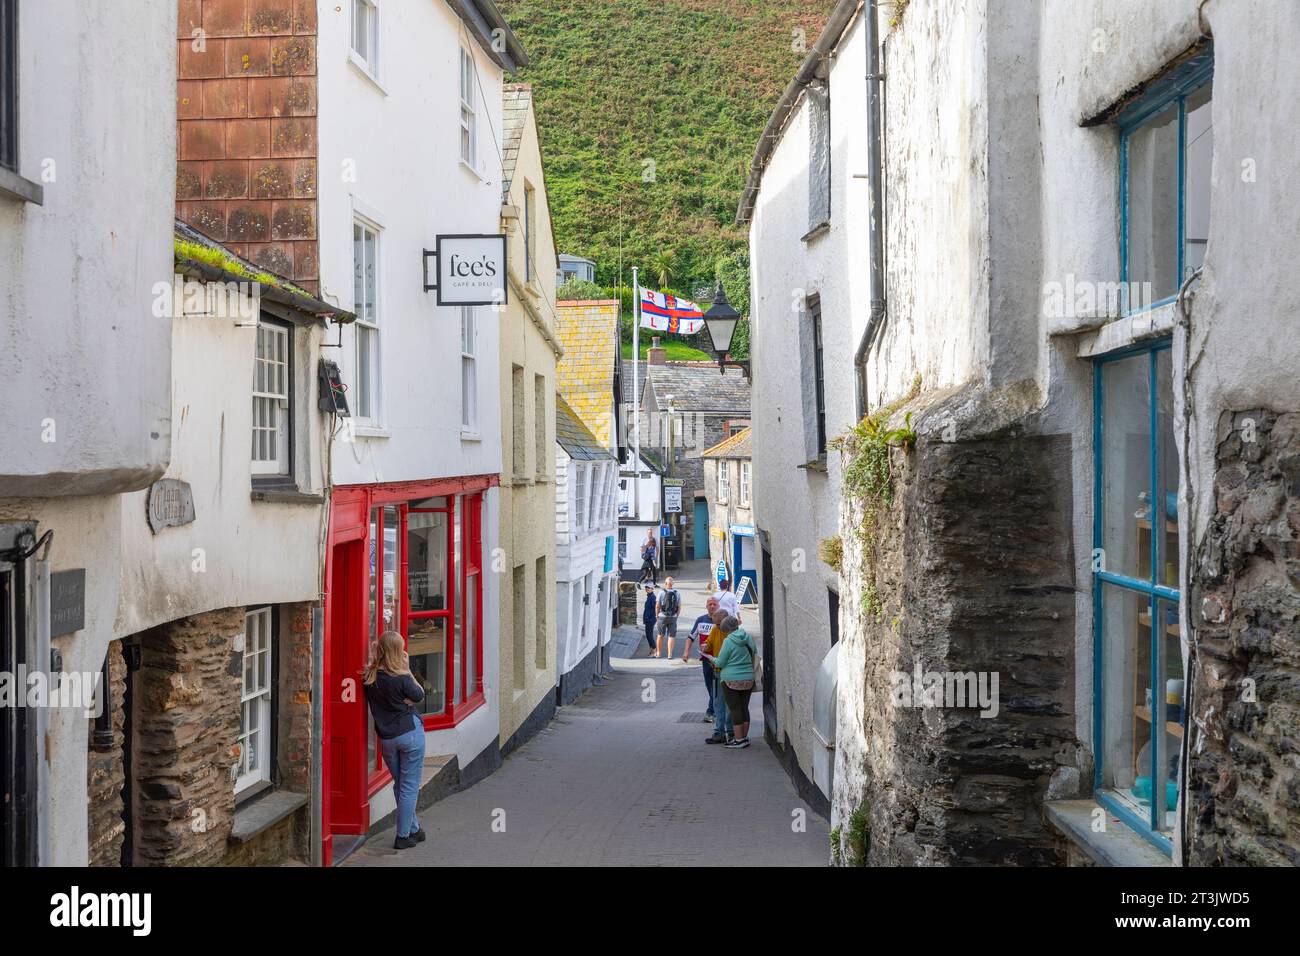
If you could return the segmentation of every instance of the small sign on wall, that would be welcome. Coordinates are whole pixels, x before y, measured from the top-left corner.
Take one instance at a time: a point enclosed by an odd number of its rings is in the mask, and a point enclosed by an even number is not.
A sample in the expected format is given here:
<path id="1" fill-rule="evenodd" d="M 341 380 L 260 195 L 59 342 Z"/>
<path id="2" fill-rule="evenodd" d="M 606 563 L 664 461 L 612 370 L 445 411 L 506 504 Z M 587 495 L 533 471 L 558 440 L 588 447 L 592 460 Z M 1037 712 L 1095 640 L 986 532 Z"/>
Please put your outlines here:
<path id="1" fill-rule="evenodd" d="M 437 290 L 437 305 L 470 306 L 488 305 L 505 306 L 508 302 L 507 248 L 505 235 L 468 234 L 464 235 L 438 235 L 434 252 L 425 251 L 425 291 Z M 429 257 L 436 260 L 436 282 L 429 282 Z"/>
<path id="2" fill-rule="evenodd" d="M 665 511 L 669 513 L 680 513 L 682 509 L 682 488 L 679 486 L 665 486 L 664 490 L 665 502 Z"/>
<path id="3" fill-rule="evenodd" d="M 85 601 L 86 569 L 72 569 L 53 573 L 50 577 L 50 636 L 55 637 L 76 632 L 85 627 Z"/>
<path id="4" fill-rule="evenodd" d="M 155 535 L 165 528 L 192 523 L 195 519 L 195 506 L 191 487 L 188 482 L 176 479 L 164 478 L 150 486 L 147 497 L 147 517 L 151 529 Z"/>

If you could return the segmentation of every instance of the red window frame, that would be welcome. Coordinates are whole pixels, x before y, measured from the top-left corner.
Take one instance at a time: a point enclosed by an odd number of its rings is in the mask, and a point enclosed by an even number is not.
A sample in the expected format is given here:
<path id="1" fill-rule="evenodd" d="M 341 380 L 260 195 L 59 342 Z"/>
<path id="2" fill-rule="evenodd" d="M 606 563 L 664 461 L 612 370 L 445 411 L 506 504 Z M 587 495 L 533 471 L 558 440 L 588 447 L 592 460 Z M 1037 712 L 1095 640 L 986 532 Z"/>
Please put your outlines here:
<path id="1" fill-rule="evenodd" d="M 380 508 L 377 572 L 383 577 L 383 507 L 394 505 L 398 507 L 397 592 L 400 626 L 404 638 L 408 637 L 410 620 L 441 618 L 449 621 L 449 645 L 447 655 L 447 702 L 442 713 L 424 716 L 426 731 L 454 726 L 484 703 L 482 643 L 482 515 L 484 492 L 471 492 L 434 494 L 375 493 L 370 506 Z M 448 514 L 447 608 L 439 611 L 410 611 L 409 595 L 407 540 L 409 512 Z M 447 508 L 411 509 L 412 502 L 429 497 L 448 498 Z M 466 634 L 465 608 L 467 603 L 473 606 L 473 634 Z M 470 658 L 463 650 L 471 639 L 473 643 L 474 674 L 468 673 Z M 377 607 L 382 607 L 383 594 L 381 586 L 377 592 Z M 460 675 L 455 672 L 457 660 L 460 664 Z M 472 686 L 469 695 L 463 692 Z"/>
<path id="2" fill-rule="evenodd" d="M 443 712 L 422 716 L 425 731 L 453 728 L 486 703 L 483 681 L 482 523 L 485 491 L 493 482 L 485 479 L 474 482 L 458 481 L 454 488 L 442 482 L 363 487 L 365 552 L 375 546 L 376 613 L 382 615 L 384 559 L 385 508 L 395 505 L 398 514 L 396 570 L 396 594 L 400 631 L 409 644 L 410 621 L 440 618 L 447 620 L 445 702 Z M 409 513 L 447 513 L 448 537 L 446 579 L 447 607 L 436 611 L 410 611 L 407 542 Z M 367 767 L 366 791 L 368 799 L 392 780 L 376 743 L 374 764 Z M 434 497 L 447 498 L 446 508 L 411 508 L 415 502 Z M 363 602 L 368 609 L 372 578 L 368 559 L 362 584 Z M 370 513 L 377 508 L 379 512 L 374 531 L 379 540 L 371 539 Z M 465 609 L 473 609 L 468 629 Z M 472 646 L 472 656 L 464 651 Z"/>

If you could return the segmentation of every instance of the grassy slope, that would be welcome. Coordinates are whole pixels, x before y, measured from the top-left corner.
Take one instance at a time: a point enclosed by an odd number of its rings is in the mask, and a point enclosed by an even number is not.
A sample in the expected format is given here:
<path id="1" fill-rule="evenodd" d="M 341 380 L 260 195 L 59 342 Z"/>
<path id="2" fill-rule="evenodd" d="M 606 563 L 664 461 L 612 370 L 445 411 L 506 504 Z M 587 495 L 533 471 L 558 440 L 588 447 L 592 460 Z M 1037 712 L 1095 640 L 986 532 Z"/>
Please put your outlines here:
<path id="1" fill-rule="evenodd" d="M 732 224 L 756 142 L 780 94 L 805 54 L 794 45 L 794 31 L 804 29 L 810 47 L 833 4 L 826 0 L 499 0 L 499 5 L 530 54 L 532 65 L 517 78 L 534 84 L 551 205 L 560 250 L 595 260 L 600 283 L 612 286 L 619 278 L 621 238 L 624 282 L 635 264 L 648 276 L 655 253 L 673 250 L 675 266 L 670 286 L 686 291 L 713 278 L 718 257 L 745 249 L 745 235 Z M 643 182 L 646 159 L 655 161 L 655 182 Z"/>
<path id="2" fill-rule="evenodd" d="M 667 361 L 714 361 L 713 356 L 690 346 L 683 341 L 661 335 L 662 346 L 665 350 Z M 640 357 L 645 359 L 651 344 L 650 340 L 653 333 L 643 329 L 643 333 L 640 338 Z M 632 356 L 632 342 L 623 342 L 621 348 L 622 358 L 629 360 Z"/>

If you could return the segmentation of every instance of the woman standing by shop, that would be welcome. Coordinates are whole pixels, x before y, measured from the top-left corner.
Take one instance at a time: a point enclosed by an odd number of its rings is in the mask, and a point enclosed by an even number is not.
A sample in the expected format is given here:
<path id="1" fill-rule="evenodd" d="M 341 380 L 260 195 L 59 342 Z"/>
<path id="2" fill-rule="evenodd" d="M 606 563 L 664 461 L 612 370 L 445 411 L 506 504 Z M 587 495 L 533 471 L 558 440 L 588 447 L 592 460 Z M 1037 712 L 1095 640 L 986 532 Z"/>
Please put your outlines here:
<path id="1" fill-rule="evenodd" d="M 395 631 L 386 631 L 371 646 L 370 658 L 364 672 L 364 691 L 380 742 L 381 753 L 392 777 L 397 805 L 397 835 L 394 847 L 399 850 L 412 847 L 426 838 L 415 815 L 419 787 L 425 752 L 425 734 L 422 719 L 414 707 L 425 698 L 425 691 L 412 676 L 403 636 Z"/>

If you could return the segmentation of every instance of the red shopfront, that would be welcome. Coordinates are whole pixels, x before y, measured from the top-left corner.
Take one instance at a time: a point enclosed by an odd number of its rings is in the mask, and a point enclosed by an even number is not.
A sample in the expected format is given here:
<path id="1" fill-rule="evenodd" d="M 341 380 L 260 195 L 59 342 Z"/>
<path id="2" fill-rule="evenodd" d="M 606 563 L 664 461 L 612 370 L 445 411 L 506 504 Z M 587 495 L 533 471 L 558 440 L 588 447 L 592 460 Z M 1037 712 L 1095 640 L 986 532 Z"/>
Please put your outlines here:
<path id="1" fill-rule="evenodd" d="M 454 727 L 485 703 L 483 687 L 483 527 L 486 490 L 498 482 L 495 474 L 421 482 L 337 487 L 333 493 L 326 564 L 324 685 L 328 690 L 323 747 L 324 805 L 323 857 L 326 866 L 332 863 L 334 835 L 365 835 L 370 825 L 369 800 L 391 780 L 381 758 L 360 681 L 370 642 L 385 630 L 397 630 L 405 637 L 414 677 L 424 686 L 423 719 L 427 731 Z"/>

